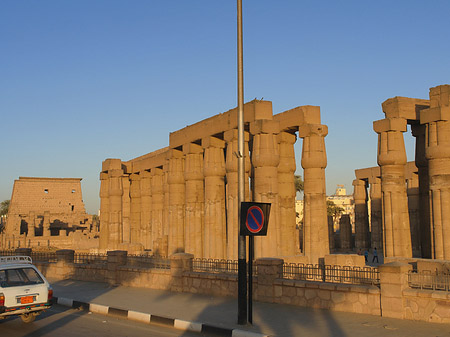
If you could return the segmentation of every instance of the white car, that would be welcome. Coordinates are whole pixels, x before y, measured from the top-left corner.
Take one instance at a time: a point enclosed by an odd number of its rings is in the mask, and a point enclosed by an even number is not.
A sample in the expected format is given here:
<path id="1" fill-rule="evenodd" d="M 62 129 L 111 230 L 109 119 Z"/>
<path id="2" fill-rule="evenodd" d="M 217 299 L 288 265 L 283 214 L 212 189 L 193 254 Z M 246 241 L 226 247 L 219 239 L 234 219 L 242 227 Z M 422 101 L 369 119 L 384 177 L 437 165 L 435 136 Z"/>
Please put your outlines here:
<path id="1" fill-rule="evenodd" d="M 52 304 L 53 291 L 52 288 L 46 279 L 32 263 L 31 257 L 25 256 L 8 256 L 4 257 L 0 257 L 0 320 L 9 316 L 20 315 L 24 323 L 29 323 L 34 321 L 36 316 L 45 310 L 50 308 Z"/>

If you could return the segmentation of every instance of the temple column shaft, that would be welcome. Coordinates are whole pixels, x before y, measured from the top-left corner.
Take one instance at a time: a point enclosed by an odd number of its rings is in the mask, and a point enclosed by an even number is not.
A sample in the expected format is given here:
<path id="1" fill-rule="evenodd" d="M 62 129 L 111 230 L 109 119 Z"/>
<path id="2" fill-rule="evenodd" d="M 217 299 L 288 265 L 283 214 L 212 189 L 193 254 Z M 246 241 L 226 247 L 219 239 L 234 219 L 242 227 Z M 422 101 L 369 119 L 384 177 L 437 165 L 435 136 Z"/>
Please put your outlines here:
<path id="1" fill-rule="evenodd" d="M 255 258 L 266 257 L 272 257 L 281 255 L 281 247 L 282 243 L 281 232 L 279 200 L 278 167 L 280 160 L 279 149 L 277 135 L 279 131 L 279 122 L 270 120 L 258 120 L 250 124 L 250 131 L 253 135 L 252 163 L 254 172 L 253 179 L 253 200 L 256 202 L 262 202 L 271 203 L 270 215 L 267 236 L 255 237 Z"/>
<path id="2" fill-rule="evenodd" d="M 420 118 L 421 125 L 426 123 L 426 147 L 425 151 L 429 166 L 429 178 L 430 198 L 432 245 L 433 258 L 446 260 L 450 259 L 450 85 L 443 85 L 430 89 L 430 108 L 421 111 Z"/>
<path id="3" fill-rule="evenodd" d="M 143 239 L 141 231 L 141 201 L 140 176 L 137 174 L 131 174 L 130 179 L 130 232 L 130 243 L 143 243 Z"/>
<path id="4" fill-rule="evenodd" d="M 281 239 L 281 255 L 286 256 L 294 255 L 299 253 L 298 249 L 299 243 L 296 228 L 296 221 L 295 202 L 296 194 L 294 178 L 294 174 L 296 169 L 294 145 L 296 138 L 295 134 L 291 134 L 286 132 L 281 132 L 278 136 L 279 146 L 280 162 L 278 166 L 279 197 L 280 213 Z"/>
<path id="5" fill-rule="evenodd" d="M 327 162 L 324 138 L 328 134 L 328 129 L 326 125 L 314 124 L 308 124 L 303 126 L 299 127 L 299 137 L 303 138 L 302 159 L 301 163 L 304 170 L 304 211 L 303 240 L 304 254 L 309 257 L 311 262 L 317 263 L 317 259 L 329 254 L 328 229 L 327 220 L 325 177 L 325 170 Z"/>
<path id="6" fill-rule="evenodd" d="M 238 259 L 238 234 L 239 230 L 238 207 L 238 159 L 236 155 L 238 152 L 238 131 L 234 129 L 224 132 L 224 138 L 226 142 L 226 178 L 227 184 L 226 189 L 227 197 L 227 259 L 236 260 Z M 245 185 L 245 200 L 249 200 L 249 173 L 251 166 L 248 143 L 249 139 L 249 132 L 244 132 L 244 153 Z"/>
<path id="7" fill-rule="evenodd" d="M 117 248 L 120 243 L 122 243 L 121 231 L 122 217 L 122 201 L 123 189 L 122 182 L 123 170 L 119 169 L 113 169 L 108 172 L 109 176 L 109 231 L 109 235 L 108 248 L 114 249 Z"/>
<path id="8" fill-rule="evenodd" d="M 185 191 L 184 168 L 184 157 L 182 152 L 174 149 L 170 149 L 168 155 L 169 162 L 168 173 L 169 197 L 169 255 L 179 252 L 184 252 L 185 247 L 184 244 L 185 239 L 184 235 L 185 217 Z"/>
<path id="9" fill-rule="evenodd" d="M 420 201 L 419 194 L 419 183 L 417 174 L 412 173 L 410 177 L 407 178 L 407 190 L 408 204 L 409 216 L 411 232 L 411 239 L 412 251 L 413 257 L 421 257 L 420 238 L 420 227 L 419 220 L 420 222 L 419 205 Z"/>
<path id="10" fill-rule="evenodd" d="M 190 143 L 182 147 L 185 155 L 185 170 L 184 174 L 186 186 L 186 190 L 185 237 L 185 252 L 193 254 L 197 258 L 203 257 L 203 244 L 204 226 L 203 222 L 204 202 L 204 187 L 203 164 L 203 149 L 199 145 Z"/>
<path id="11" fill-rule="evenodd" d="M 164 173 L 162 169 L 158 168 L 151 168 L 151 186 L 152 196 L 151 200 L 152 204 L 151 209 L 151 224 L 153 252 L 157 255 L 165 255 L 167 252 L 162 252 L 161 241 L 163 237 L 164 200 L 164 192 L 163 187 Z"/>
<path id="12" fill-rule="evenodd" d="M 377 248 L 378 252 L 382 252 L 383 246 L 382 223 L 382 204 L 381 200 L 382 196 L 381 189 L 381 178 L 373 177 L 369 179 L 370 192 L 371 214 L 371 248 Z"/>
<path id="13" fill-rule="evenodd" d="M 204 168 L 203 172 L 205 179 L 205 206 L 204 229 L 204 257 L 208 258 L 223 259 L 226 255 L 226 230 L 225 195 L 225 184 L 224 179 L 226 172 L 225 167 L 224 148 L 225 144 L 223 140 L 213 137 L 202 139 L 202 145 L 204 149 Z"/>
<path id="14" fill-rule="evenodd" d="M 123 175 L 122 180 L 122 191 L 123 189 L 122 196 L 122 221 L 121 225 L 119 229 L 120 233 L 121 242 L 126 243 L 131 243 L 131 209 L 130 186 L 130 179 L 129 175 Z"/>
<path id="15" fill-rule="evenodd" d="M 366 181 L 357 179 L 353 181 L 354 190 L 355 216 L 355 247 L 362 249 L 369 248 L 370 243 L 369 240 L 369 230 L 368 209 L 367 204 L 368 200 L 367 196 Z"/>
<path id="16" fill-rule="evenodd" d="M 406 154 L 402 132 L 406 132 L 406 120 L 401 118 L 390 118 L 374 122 L 374 129 L 378 134 L 378 165 L 380 166 L 382 190 L 383 224 L 384 242 L 384 253 L 386 257 L 412 257 L 410 230 L 406 188 L 405 177 Z"/>
<path id="17" fill-rule="evenodd" d="M 102 172 L 100 175 L 100 182 L 101 180 L 100 189 L 100 230 L 99 249 L 108 249 L 109 233 L 109 190 L 109 177 L 107 173 Z"/>
<path id="18" fill-rule="evenodd" d="M 153 249 L 152 239 L 151 218 L 152 203 L 151 180 L 151 175 L 149 171 L 143 171 L 139 173 L 141 178 L 140 183 L 141 207 L 141 235 L 143 244 L 145 249 Z"/>

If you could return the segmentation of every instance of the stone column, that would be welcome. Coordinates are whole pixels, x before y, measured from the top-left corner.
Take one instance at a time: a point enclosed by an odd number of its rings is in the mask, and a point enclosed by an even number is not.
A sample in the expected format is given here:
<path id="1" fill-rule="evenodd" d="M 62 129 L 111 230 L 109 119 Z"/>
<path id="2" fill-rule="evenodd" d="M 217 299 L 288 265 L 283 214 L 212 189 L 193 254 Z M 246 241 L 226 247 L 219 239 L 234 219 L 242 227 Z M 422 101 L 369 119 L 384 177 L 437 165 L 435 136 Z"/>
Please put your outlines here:
<path id="1" fill-rule="evenodd" d="M 192 254 L 197 258 L 203 257 L 204 225 L 203 221 L 204 209 L 204 187 L 203 164 L 203 150 L 201 146 L 196 144 L 191 143 L 183 146 L 183 151 L 185 155 L 185 169 L 184 176 L 186 185 L 186 189 L 185 238 L 185 251 Z"/>
<path id="2" fill-rule="evenodd" d="M 371 247 L 376 248 L 380 254 L 383 250 L 383 244 L 382 221 L 382 204 L 381 199 L 382 195 L 381 190 L 381 179 L 377 177 L 370 177 L 369 180 L 370 191 L 371 213 Z"/>
<path id="3" fill-rule="evenodd" d="M 426 135 L 426 125 L 421 125 L 417 124 L 411 126 L 412 135 L 416 138 L 415 159 L 415 164 L 418 169 L 419 189 L 419 206 L 420 218 L 419 223 L 420 229 L 420 234 L 421 258 L 432 258 L 431 247 L 431 237 L 430 214 L 429 185 L 429 178 L 428 161 L 425 154 Z"/>
<path id="4" fill-rule="evenodd" d="M 327 217 L 328 227 L 329 245 L 330 251 L 334 250 L 335 249 L 334 230 L 334 221 L 333 216 L 328 215 Z"/>
<path id="5" fill-rule="evenodd" d="M 151 186 L 152 196 L 151 200 L 152 204 L 151 209 L 151 225 L 153 244 L 153 253 L 156 255 L 164 255 L 162 251 L 161 242 L 163 235 L 164 202 L 164 189 L 163 191 L 164 174 L 163 170 L 159 168 L 151 168 Z"/>
<path id="6" fill-rule="evenodd" d="M 153 249 L 153 244 L 151 222 L 152 203 L 151 180 L 151 175 L 150 171 L 141 171 L 140 174 L 141 179 L 140 182 L 141 208 L 141 217 L 140 215 L 141 223 L 141 227 L 140 234 L 142 239 L 141 240 L 144 246 L 144 249 Z"/>
<path id="7" fill-rule="evenodd" d="M 280 211 L 281 247 L 281 255 L 286 256 L 294 255 L 299 253 L 298 247 L 299 247 L 298 235 L 296 235 L 296 219 L 295 202 L 296 194 L 294 178 L 294 174 L 296 169 L 294 145 L 296 139 L 296 135 L 285 132 L 281 132 L 278 136 L 280 160 L 278 167 L 279 199 Z"/>
<path id="8" fill-rule="evenodd" d="M 420 222 L 419 209 L 420 198 L 419 195 L 419 187 L 418 176 L 413 172 L 407 179 L 407 191 L 408 203 L 411 237 L 412 251 L 413 257 L 421 257 L 420 238 L 420 227 L 419 220 Z"/>
<path id="9" fill-rule="evenodd" d="M 184 247 L 185 211 L 185 191 L 184 168 L 184 156 L 181 150 L 172 149 L 168 151 L 168 158 L 169 162 L 168 169 L 169 201 L 169 224 L 168 222 L 169 230 L 169 254 L 172 254 L 180 252 L 184 252 L 185 246 Z"/>
<path id="10" fill-rule="evenodd" d="M 137 243 L 143 243 L 143 239 L 141 231 L 141 193 L 140 182 L 141 178 L 140 178 L 139 174 L 134 173 L 130 175 L 130 242 L 134 244 Z"/>
<path id="11" fill-rule="evenodd" d="M 123 175 L 122 178 L 122 220 L 120 228 L 120 234 L 121 242 L 127 243 L 131 243 L 131 209 L 130 186 L 130 175 Z"/>
<path id="12" fill-rule="evenodd" d="M 100 175 L 100 208 L 100 231 L 99 248 L 103 250 L 108 248 L 109 234 L 109 217 L 110 213 L 109 208 L 109 178 L 108 173 L 102 172 Z"/>
<path id="13" fill-rule="evenodd" d="M 163 236 L 167 236 L 167 245 L 169 241 L 169 206 L 170 202 L 169 183 L 168 184 L 169 176 L 169 161 L 167 158 L 166 163 L 163 167 L 163 186 L 164 198 L 163 217 L 162 230 Z"/>
<path id="14" fill-rule="evenodd" d="M 428 159 L 429 171 L 430 202 L 432 235 L 432 258 L 450 260 L 450 85 L 443 85 L 430 89 L 430 108 L 421 111 L 420 118 L 421 125 L 426 123 L 426 158 Z"/>
<path id="15" fill-rule="evenodd" d="M 227 197 L 227 259 L 236 260 L 238 259 L 238 235 L 239 229 L 238 208 L 238 160 L 237 156 L 238 150 L 238 132 L 234 128 L 233 130 L 229 130 L 224 133 L 224 138 L 226 142 L 226 159 L 225 163 L 226 169 L 226 177 L 227 185 L 226 187 Z M 249 173 L 251 166 L 248 143 L 249 139 L 249 133 L 244 131 L 244 151 L 245 189 L 245 200 L 249 200 Z"/>
<path id="16" fill-rule="evenodd" d="M 406 153 L 402 133 L 406 131 L 406 120 L 402 118 L 390 118 L 373 122 L 374 129 L 378 134 L 378 154 L 377 158 L 381 173 L 383 215 L 384 253 L 385 257 L 412 257 L 411 241 L 406 189 L 405 178 Z"/>
<path id="17" fill-rule="evenodd" d="M 365 249 L 370 247 L 369 236 L 369 226 L 367 201 L 368 201 L 367 195 L 366 182 L 363 180 L 356 179 L 353 181 L 354 191 L 354 200 L 355 210 L 354 208 L 355 216 L 355 247 L 358 249 Z"/>
<path id="18" fill-rule="evenodd" d="M 208 258 L 223 259 L 226 255 L 226 226 L 225 203 L 225 184 L 224 179 L 226 172 L 225 167 L 224 148 L 225 144 L 223 140 L 213 137 L 209 137 L 202 140 L 202 145 L 204 149 L 204 163 L 205 191 L 204 244 L 204 256 Z"/>
<path id="19" fill-rule="evenodd" d="M 50 225 L 50 212 L 48 211 L 44 211 L 43 228 L 43 236 L 46 237 L 47 237 L 51 236 Z"/>
<path id="20" fill-rule="evenodd" d="M 327 221 L 326 195 L 325 178 L 325 170 L 327 161 L 324 138 L 328 134 L 328 129 L 326 125 L 314 124 L 308 124 L 299 127 L 299 137 L 303 138 L 302 160 L 301 163 L 304 170 L 304 213 L 303 238 L 304 254 L 309 257 L 311 263 L 317 263 L 318 259 L 329 254 L 328 230 Z"/>
<path id="21" fill-rule="evenodd" d="M 28 230 L 27 237 L 30 238 L 30 239 L 35 237 L 35 221 L 36 217 L 34 212 L 29 212 Z"/>
<path id="22" fill-rule="evenodd" d="M 345 214 L 341 216 L 340 221 L 340 248 L 343 250 L 351 250 L 352 248 L 351 238 L 352 236 L 352 231 L 350 221 L 350 216 L 347 214 Z"/>
<path id="23" fill-rule="evenodd" d="M 252 162 L 254 174 L 253 175 L 253 200 L 256 202 L 262 202 L 271 203 L 270 215 L 267 236 L 255 238 L 255 258 L 280 256 L 282 253 L 282 241 L 281 232 L 279 198 L 278 169 L 280 158 L 277 135 L 279 131 L 279 122 L 270 120 L 256 120 L 250 124 L 250 132 L 253 136 Z M 293 236 L 290 240 L 295 240 Z"/>
<path id="24" fill-rule="evenodd" d="M 109 209 L 110 213 L 109 218 L 109 233 L 108 248 L 113 249 L 117 248 L 120 243 L 122 243 L 122 201 L 123 189 L 122 180 L 123 170 L 119 169 L 113 169 L 108 172 L 109 176 Z"/>

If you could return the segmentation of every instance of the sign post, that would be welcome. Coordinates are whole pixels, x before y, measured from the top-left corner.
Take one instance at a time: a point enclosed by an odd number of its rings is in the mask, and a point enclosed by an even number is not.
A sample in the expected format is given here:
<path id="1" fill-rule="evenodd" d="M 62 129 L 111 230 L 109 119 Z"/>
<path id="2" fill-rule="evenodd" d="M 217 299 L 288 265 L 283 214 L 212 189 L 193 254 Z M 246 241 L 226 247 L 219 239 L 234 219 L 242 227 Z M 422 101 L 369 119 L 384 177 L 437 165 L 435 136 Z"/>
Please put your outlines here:
<path id="1" fill-rule="evenodd" d="M 248 322 L 252 325 L 252 308 L 253 286 L 253 271 L 254 249 L 254 236 L 266 236 L 267 234 L 271 203 L 241 202 L 240 236 L 248 236 L 249 240 L 249 250 L 248 273 Z"/>

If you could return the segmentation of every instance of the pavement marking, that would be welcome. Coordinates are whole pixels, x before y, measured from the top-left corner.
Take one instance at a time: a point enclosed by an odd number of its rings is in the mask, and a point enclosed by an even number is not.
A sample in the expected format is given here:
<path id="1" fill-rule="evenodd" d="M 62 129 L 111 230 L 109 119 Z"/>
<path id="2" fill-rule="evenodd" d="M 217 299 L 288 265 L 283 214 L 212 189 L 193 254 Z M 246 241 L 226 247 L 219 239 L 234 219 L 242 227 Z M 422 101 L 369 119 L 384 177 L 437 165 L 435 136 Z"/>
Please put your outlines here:
<path id="1" fill-rule="evenodd" d="M 134 311 L 128 311 L 128 319 L 137 321 L 145 323 L 150 323 L 150 316 L 152 315 L 148 314 Z"/>
<path id="2" fill-rule="evenodd" d="M 89 310 L 95 313 L 103 314 L 107 315 L 109 310 L 109 307 L 107 306 L 91 303 L 89 305 Z"/>
<path id="3" fill-rule="evenodd" d="M 261 333 L 260 333 L 243 330 L 235 329 L 232 332 L 232 337 L 267 337 L 269 336 Z"/>
<path id="4" fill-rule="evenodd" d="M 174 323 L 174 327 L 181 330 L 185 330 L 189 331 L 200 332 L 202 331 L 202 325 L 201 323 L 186 321 L 178 319 L 175 319 Z"/>

